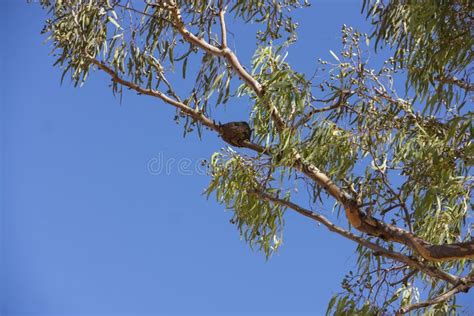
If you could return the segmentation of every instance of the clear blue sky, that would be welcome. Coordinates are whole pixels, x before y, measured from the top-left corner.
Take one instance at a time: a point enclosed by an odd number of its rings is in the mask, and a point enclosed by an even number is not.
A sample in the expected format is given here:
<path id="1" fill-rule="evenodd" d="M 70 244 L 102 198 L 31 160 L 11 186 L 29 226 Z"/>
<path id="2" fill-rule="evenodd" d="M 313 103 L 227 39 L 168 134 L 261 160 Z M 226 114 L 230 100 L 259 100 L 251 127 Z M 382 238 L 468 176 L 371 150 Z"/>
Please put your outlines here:
<path id="1" fill-rule="evenodd" d="M 173 122 L 174 110 L 157 100 L 125 93 L 122 104 L 111 94 L 106 76 L 95 72 L 83 88 L 74 88 L 67 82 L 60 87 L 60 71 L 52 67 L 53 59 L 41 35 L 44 13 L 38 5 L 28 5 L 22 0 L 2 0 L 1 19 L 1 167 L 1 234 L 2 258 L 0 290 L 1 315 L 89 316 L 118 315 L 323 315 L 330 295 L 340 290 L 341 277 L 353 266 L 355 245 L 292 213 L 287 213 L 284 245 L 278 254 L 266 262 L 262 254 L 254 252 L 241 240 L 235 227 L 229 223 L 230 214 L 212 199 L 208 200 L 201 194 L 209 179 L 205 176 L 180 174 L 175 163 L 168 173 L 153 175 L 146 167 L 153 158 L 188 159 L 192 166 L 224 145 L 220 139 L 207 132 L 200 143 L 194 135 L 182 139 L 182 128 Z M 369 26 L 360 14 L 361 1 L 314 1 L 313 7 L 296 15 L 301 27 L 298 43 L 290 50 L 289 61 L 298 70 L 308 70 L 319 57 L 330 59 L 329 49 L 338 50 L 342 23 L 367 30 Z M 247 63 L 253 38 L 237 42 L 243 62 Z M 474 293 L 459 296 L 461 303 L 474 305 Z"/>

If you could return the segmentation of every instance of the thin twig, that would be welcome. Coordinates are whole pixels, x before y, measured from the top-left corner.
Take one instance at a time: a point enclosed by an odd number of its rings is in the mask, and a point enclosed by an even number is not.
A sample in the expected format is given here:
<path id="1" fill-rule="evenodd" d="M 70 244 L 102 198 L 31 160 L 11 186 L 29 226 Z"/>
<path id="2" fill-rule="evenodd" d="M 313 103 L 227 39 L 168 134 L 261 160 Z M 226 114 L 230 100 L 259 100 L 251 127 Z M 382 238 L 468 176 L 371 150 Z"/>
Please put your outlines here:
<path id="1" fill-rule="evenodd" d="M 419 271 L 416 269 L 414 269 L 407 274 L 401 279 L 397 281 L 388 284 L 391 286 L 394 286 L 398 284 L 402 283 L 406 284 L 407 281 Z"/>
<path id="2" fill-rule="evenodd" d="M 471 285 L 470 286 L 466 284 L 460 283 L 459 284 L 455 286 L 450 290 L 432 299 L 402 307 L 398 312 L 397 315 L 401 315 L 417 309 L 441 303 L 446 301 L 456 294 L 456 293 L 469 290 Z"/>

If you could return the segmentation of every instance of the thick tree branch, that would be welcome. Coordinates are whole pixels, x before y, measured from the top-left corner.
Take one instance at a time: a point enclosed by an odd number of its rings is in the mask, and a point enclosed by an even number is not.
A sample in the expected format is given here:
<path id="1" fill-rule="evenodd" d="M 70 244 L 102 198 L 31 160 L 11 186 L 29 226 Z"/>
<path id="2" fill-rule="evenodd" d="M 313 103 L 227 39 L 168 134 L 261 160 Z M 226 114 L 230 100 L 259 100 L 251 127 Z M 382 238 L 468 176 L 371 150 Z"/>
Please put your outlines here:
<path id="1" fill-rule="evenodd" d="M 202 38 L 196 36 L 187 29 L 181 15 L 180 9 L 174 1 L 163 1 L 167 3 L 166 8 L 172 12 L 176 28 L 185 40 L 199 47 L 209 53 L 213 55 L 224 57 L 239 76 L 243 80 L 251 87 L 258 96 L 263 96 L 263 89 L 260 83 L 251 76 L 243 67 L 234 53 L 227 47 L 219 48 L 209 43 Z M 224 42 L 224 38 L 225 24 L 222 24 L 223 38 L 223 44 Z M 223 21 L 223 12 L 222 14 L 222 18 L 220 13 L 221 24 Z M 155 6 L 160 7 L 160 4 L 155 4 Z"/>
<path id="2" fill-rule="evenodd" d="M 460 280 L 460 278 L 438 269 L 434 267 L 428 266 L 424 263 L 394 251 L 389 250 L 356 235 L 336 225 L 323 216 L 306 209 L 292 202 L 281 199 L 262 191 L 254 190 L 248 192 L 251 194 L 255 194 L 266 200 L 289 208 L 297 212 L 302 215 L 314 220 L 326 226 L 329 230 L 358 243 L 363 246 L 368 248 L 386 257 L 405 263 L 415 269 L 419 270 L 432 277 L 441 279 L 453 284 L 457 284 Z"/>
<path id="3" fill-rule="evenodd" d="M 204 125 L 220 134 L 222 132 L 219 124 L 217 124 L 212 120 L 205 116 L 202 112 L 198 111 L 179 101 L 171 98 L 165 94 L 157 90 L 150 89 L 146 89 L 132 82 L 126 80 L 121 77 L 109 66 L 103 62 L 96 59 L 90 58 L 89 61 L 110 76 L 112 80 L 141 94 L 147 95 L 158 98 L 171 105 L 179 109 L 183 113 L 191 117 Z M 245 141 L 241 144 L 246 148 L 253 150 L 260 153 L 267 153 L 268 151 L 263 147 L 257 144 L 255 144 L 249 141 Z"/>
<path id="4" fill-rule="evenodd" d="M 178 31 L 186 41 L 199 47 L 212 55 L 224 57 L 231 67 L 237 74 L 254 92 L 258 97 L 262 97 L 264 94 L 264 89 L 261 83 L 249 74 L 245 68 L 242 65 L 233 51 L 226 46 L 219 48 L 209 43 L 202 38 L 200 38 L 191 33 L 186 27 L 181 15 L 179 7 L 173 1 L 169 1 L 167 8 L 170 9 L 173 15 L 176 27 Z M 278 109 L 271 104 L 269 104 L 273 120 L 275 121 L 278 130 L 281 131 L 284 127 L 284 123 L 278 112 Z M 225 11 L 220 11 L 219 15 L 221 26 L 223 45 L 226 41 L 226 37 L 225 33 L 226 31 L 223 13 Z"/>
<path id="5" fill-rule="evenodd" d="M 126 80 L 121 77 L 110 67 L 106 64 L 96 59 L 90 58 L 90 62 L 95 65 L 100 69 L 107 73 L 112 79 L 114 81 L 120 84 L 138 92 L 138 93 L 151 96 L 156 97 L 173 106 L 177 108 L 194 119 L 200 122 L 211 129 L 219 132 L 220 130 L 219 125 L 216 124 L 202 113 L 190 107 L 183 103 L 173 99 L 161 92 L 156 90 L 148 89 L 143 88 L 132 82 Z"/>

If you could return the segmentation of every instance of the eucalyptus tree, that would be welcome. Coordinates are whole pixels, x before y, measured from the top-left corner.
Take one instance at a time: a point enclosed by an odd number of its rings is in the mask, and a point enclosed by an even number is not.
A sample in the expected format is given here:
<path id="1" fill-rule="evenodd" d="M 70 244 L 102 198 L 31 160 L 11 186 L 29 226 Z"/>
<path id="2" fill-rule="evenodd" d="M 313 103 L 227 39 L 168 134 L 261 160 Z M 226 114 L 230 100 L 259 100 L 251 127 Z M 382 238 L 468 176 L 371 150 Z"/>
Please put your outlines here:
<path id="1" fill-rule="evenodd" d="M 210 183 L 206 191 L 233 212 L 232 222 L 249 245 L 262 251 L 268 259 L 282 244 L 285 211 L 293 211 L 327 228 L 328 232 L 354 241 L 357 252 L 356 269 L 348 272 L 342 283 L 342 292 L 332 298 L 328 305 L 328 314 L 373 314 L 419 312 L 431 314 L 456 312 L 455 295 L 474 287 L 471 189 L 473 185 L 471 170 L 474 148 L 471 142 L 472 127 L 470 69 L 472 58 L 472 13 L 470 1 L 363 1 L 363 9 L 374 26 L 373 34 L 363 34 L 346 25 L 342 27 L 342 50 L 329 61 L 319 60 L 313 73 L 299 73 L 284 59 L 297 35 L 297 24 L 292 17 L 293 10 L 310 6 L 306 1 L 291 0 L 211 1 L 183 0 L 41 0 L 41 5 L 50 13 L 44 29 L 52 46 L 57 65 L 77 85 L 83 85 L 91 71 L 101 71 L 109 76 L 112 92 L 121 95 L 124 89 L 159 99 L 162 105 L 176 109 L 175 120 L 184 127 L 184 134 L 197 133 L 202 139 L 215 132 L 229 145 L 213 154 L 209 162 Z M 252 60 L 241 60 L 228 40 L 228 19 L 243 25 L 252 23 L 258 25 L 255 51 Z M 251 110 L 240 109 L 249 118 L 244 123 L 227 116 L 225 124 L 216 123 L 215 114 L 223 105 L 237 99 L 242 103 L 251 104 Z M 377 69 L 372 68 L 367 57 L 370 49 L 392 45 L 393 56 Z M 398 93 L 394 88 L 394 77 L 407 79 L 406 90 Z M 181 79 L 191 83 L 191 90 L 177 89 Z"/>

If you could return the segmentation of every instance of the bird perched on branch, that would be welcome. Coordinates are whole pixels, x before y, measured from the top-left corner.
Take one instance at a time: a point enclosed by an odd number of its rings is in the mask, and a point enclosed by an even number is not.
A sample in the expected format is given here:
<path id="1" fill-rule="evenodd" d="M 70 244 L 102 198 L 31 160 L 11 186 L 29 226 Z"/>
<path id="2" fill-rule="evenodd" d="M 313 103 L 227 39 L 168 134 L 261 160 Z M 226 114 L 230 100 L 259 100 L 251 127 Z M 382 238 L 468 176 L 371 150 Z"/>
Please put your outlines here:
<path id="1" fill-rule="evenodd" d="M 250 127 L 247 122 L 243 121 L 239 122 L 231 122 L 219 125 L 220 129 L 220 134 L 223 140 L 232 145 L 238 147 L 243 147 L 245 141 L 250 141 L 252 131 Z"/>

